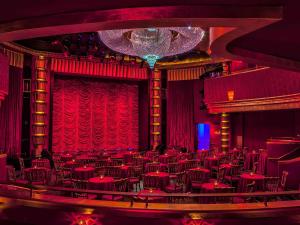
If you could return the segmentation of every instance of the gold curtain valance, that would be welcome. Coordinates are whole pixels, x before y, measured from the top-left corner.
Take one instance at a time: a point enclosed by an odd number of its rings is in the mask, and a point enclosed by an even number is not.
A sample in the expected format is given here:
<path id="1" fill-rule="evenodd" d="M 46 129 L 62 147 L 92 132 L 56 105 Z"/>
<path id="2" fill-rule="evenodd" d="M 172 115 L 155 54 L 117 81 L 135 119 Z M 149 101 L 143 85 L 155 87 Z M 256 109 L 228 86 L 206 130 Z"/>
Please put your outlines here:
<path id="1" fill-rule="evenodd" d="M 18 67 L 19 68 L 23 68 L 24 59 L 24 55 L 25 54 L 21 53 L 7 49 L 8 48 L 4 48 L 3 50 L 4 54 L 8 57 L 9 61 L 9 65 L 12 66 Z"/>
<path id="2" fill-rule="evenodd" d="M 168 75 L 168 81 L 172 81 L 187 80 L 194 80 L 199 79 L 199 78 L 205 71 L 204 67 L 202 66 L 200 67 L 187 68 L 179 69 L 172 69 L 167 71 Z"/>

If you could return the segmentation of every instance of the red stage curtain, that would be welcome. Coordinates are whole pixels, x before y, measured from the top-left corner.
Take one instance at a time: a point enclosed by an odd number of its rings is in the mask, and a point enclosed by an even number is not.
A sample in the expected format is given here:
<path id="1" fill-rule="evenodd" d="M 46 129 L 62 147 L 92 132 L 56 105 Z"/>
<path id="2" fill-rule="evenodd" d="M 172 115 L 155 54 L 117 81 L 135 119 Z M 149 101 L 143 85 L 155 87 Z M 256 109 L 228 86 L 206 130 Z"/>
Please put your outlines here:
<path id="1" fill-rule="evenodd" d="M 9 69 L 9 87 L 8 94 L 5 98 L 5 100 L 1 103 L 0 110 L 0 148 L 5 150 L 9 155 L 20 155 L 21 151 L 21 141 L 22 119 L 22 95 L 23 91 L 22 82 L 22 69 L 10 66 Z"/>
<path id="2" fill-rule="evenodd" d="M 78 79 L 70 78 L 60 79 L 54 80 L 53 97 L 53 140 L 52 144 L 54 152 L 69 150 L 89 150 L 93 149 L 134 148 L 138 148 L 139 138 L 139 120 L 138 85 L 134 84 L 112 82 L 94 81 L 87 79 Z"/>
<path id="3" fill-rule="evenodd" d="M 195 132 L 194 119 L 194 81 L 175 81 L 168 83 L 167 123 L 167 140 L 168 145 L 174 146 L 178 146 L 187 147 L 189 151 L 194 151 L 194 136 Z"/>

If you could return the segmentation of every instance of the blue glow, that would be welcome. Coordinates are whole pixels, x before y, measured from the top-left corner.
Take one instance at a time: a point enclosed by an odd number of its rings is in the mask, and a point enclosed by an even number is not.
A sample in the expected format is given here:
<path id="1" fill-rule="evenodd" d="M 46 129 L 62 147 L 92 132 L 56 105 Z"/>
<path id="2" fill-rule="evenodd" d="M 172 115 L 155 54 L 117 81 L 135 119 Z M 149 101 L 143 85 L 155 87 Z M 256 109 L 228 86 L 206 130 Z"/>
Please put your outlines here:
<path id="1" fill-rule="evenodd" d="M 197 124 L 197 131 L 198 145 L 198 149 L 201 150 L 209 150 L 210 144 L 210 125 L 208 124 L 199 123 L 201 124 Z"/>
<path id="2" fill-rule="evenodd" d="M 153 69 L 156 62 L 160 57 L 158 55 L 151 54 L 143 56 L 143 60 L 144 58 L 147 62 L 150 68 Z"/>

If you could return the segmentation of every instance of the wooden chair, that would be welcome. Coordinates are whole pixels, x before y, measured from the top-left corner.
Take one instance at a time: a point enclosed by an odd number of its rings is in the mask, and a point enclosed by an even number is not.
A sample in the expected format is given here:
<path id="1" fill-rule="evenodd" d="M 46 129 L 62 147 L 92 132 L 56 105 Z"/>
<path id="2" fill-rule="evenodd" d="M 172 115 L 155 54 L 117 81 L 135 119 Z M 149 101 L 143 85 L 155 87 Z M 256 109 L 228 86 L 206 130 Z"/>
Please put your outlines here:
<path id="1" fill-rule="evenodd" d="M 128 185 L 127 180 L 127 178 L 124 179 L 116 180 L 114 184 L 114 191 L 117 192 L 126 192 L 127 190 Z M 119 195 L 103 195 L 102 198 L 103 200 L 114 201 L 121 201 L 125 198 L 123 196 Z"/>
<path id="2" fill-rule="evenodd" d="M 119 179 L 117 178 L 121 178 L 121 171 L 119 167 L 115 166 L 106 166 L 105 169 L 105 175 L 108 176 L 113 177 Z"/>
<path id="3" fill-rule="evenodd" d="M 7 177 L 7 181 L 12 183 L 21 184 L 27 184 L 30 183 L 26 180 L 22 179 L 17 179 L 15 168 L 13 166 L 7 165 L 9 166 L 6 166 Z"/>
<path id="4" fill-rule="evenodd" d="M 277 192 L 279 187 L 280 181 L 280 177 L 265 177 L 265 181 L 264 179 L 265 185 L 265 190 L 271 192 Z"/>
<path id="5" fill-rule="evenodd" d="M 20 171 L 19 177 L 22 179 L 24 179 L 24 172 L 25 166 L 24 159 L 20 157 L 19 159 Z"/>
<path id="6" fill-rule="evenodd" d="M 84 180 L 78 180 L 74 179 L 72 180 L 73 188 L 76 189 L 83 190 L 87 190 L 88 188 L 88 181 Z M 74 191 L 72 194 L 73 197 L 78 198 L 95 199 L 97 198 L 97 195 L 85 193 L 83 192 L 78 192 Z"/>
<path id="7" fill-rule="evenodd" d="M 206 181 L 207 177 L 205 173 L 200 171 L 196 171 L 190 170 L 187 174 L 187 179 L 192 190 L 200 190 L 201 188 L 202 183 L 204 183 Z"/>
<path id="8" fill-rule="evenodd" d="M 160 171 L 160 163 L 147 163 L 145 166 L 145 173 Z"/>
<path id="9" fill-rule="evenodd" d="M 169 193 L 179 193 L 184 192 L 184 190 L 186 183 L 186 173 L 184 172 L 179 172 L 181 173 L 177 173 L 176 176 L 175 182 L 165 187 L 165 191 Z"/>
<path id="10" fill-rule="evenodd" d="M 286 187 L 286 182 L 288 174 L 289 174 L 288 171 L 283 171 L 282 174 L 279 189 L 278 187 L 279 191 L 285 191 Z"/>
<path id="11" fill-rule="evenodd" d="M 137 192 L 138 189 L 141 190 L 141 186 L 140 181 L 142 173 L 142 167 L 138 166 L 131 166 L 133 167 L 129 167 L 128 172 L 128 189 L 130 190 L 134 190 L 134 185 Z"/>

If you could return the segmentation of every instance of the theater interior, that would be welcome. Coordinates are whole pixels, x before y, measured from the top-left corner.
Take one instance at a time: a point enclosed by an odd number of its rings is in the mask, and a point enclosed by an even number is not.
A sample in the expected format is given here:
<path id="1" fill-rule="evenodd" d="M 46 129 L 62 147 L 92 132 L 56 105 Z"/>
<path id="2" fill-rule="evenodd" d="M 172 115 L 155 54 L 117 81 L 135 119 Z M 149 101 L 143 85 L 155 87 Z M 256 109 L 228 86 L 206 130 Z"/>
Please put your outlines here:
<path id="1" fill-rule="evenodd" d="M 127 225 L 139 224 L 190 225 L 280 225 L 300 225 L 300 2 L 296 0 L 215 0 L 124 0 L 120 1 L 90 0 L 39 0 L 12 0 L 3 2 L 0 11 L 0 225 Z"/>

